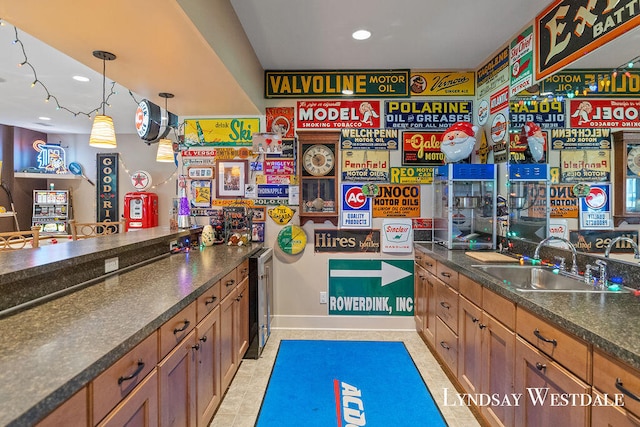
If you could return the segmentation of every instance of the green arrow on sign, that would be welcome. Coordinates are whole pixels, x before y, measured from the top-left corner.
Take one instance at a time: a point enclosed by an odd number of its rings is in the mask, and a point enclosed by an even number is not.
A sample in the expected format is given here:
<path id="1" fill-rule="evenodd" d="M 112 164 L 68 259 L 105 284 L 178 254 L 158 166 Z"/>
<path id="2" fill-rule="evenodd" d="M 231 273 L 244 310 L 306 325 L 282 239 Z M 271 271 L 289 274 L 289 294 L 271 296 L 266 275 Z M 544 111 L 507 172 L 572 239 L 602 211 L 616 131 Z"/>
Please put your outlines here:
<path id="1" fill-rule="evenodd" d="M 411 275 L 411 273 L 382 261 L 380 270 L 330 270 L 330 277 L 379 277 L 383 280 L 381 286 L 383 287 Z"/>

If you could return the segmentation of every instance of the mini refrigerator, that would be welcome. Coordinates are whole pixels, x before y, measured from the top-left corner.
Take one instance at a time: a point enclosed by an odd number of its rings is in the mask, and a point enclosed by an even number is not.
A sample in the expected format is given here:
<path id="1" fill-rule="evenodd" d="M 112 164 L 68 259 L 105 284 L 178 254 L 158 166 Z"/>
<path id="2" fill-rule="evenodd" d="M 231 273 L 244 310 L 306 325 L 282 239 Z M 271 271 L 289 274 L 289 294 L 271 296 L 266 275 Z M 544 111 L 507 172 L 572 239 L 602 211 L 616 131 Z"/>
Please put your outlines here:
<path id="1" fill-rule="evenodd" d="M 259 358 L 270 335 L 271 329 L 271 323 L 273 316 L 273 248 L 263 248 L 249 258 L 249 340 L 250 344 L 244 358 L 249 359 L 255 359 Z"/>

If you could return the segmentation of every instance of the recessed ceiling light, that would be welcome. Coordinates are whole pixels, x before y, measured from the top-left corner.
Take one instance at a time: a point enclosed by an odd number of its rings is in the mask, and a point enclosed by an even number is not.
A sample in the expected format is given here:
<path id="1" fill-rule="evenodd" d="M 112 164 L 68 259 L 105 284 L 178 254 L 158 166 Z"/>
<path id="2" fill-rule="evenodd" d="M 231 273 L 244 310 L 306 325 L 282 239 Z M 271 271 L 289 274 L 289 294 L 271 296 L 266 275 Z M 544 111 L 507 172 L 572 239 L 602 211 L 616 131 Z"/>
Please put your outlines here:
<path id="1" fill-rule="evenodd" d="M 40 116 L 38 119 L 40 120 L 47 121 L 51 120 L 51 118 L 43 116 Z"/>
<path id="2" fill-rule="evenodd" d="M 352 35 L 352 37 L 357 40 L 364 40 L 368 39 L 371 35 L 371 32 L 367 30 L 362 29 L 355 31 Z"/>
<path id="3" fill-rule="evenodd" d="M 86 82 L 90 81 L 90 79 L 86 77 L 77 75 L 72 77 L 74 78 L 73 79 L 80 82 Z"/>

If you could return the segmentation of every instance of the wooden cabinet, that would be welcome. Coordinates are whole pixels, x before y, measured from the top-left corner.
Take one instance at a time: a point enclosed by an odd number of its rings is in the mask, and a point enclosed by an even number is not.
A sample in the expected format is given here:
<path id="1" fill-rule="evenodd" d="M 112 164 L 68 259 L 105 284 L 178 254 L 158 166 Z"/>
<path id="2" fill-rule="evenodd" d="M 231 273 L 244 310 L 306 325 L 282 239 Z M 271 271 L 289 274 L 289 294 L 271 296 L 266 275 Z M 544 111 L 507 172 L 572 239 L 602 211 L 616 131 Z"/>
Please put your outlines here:
<path id="1" fill-rule="evenodd" d="M 99 427 L 158 427 L 158 382 L 157 371 L 154 369 L 150 374 L 146 376 L 130 394 L 97 426 Z"/>
<path id="2" fill-rule="evenodd" d="M 220 364 L 221 386 L 224 391 L 228 387 L 237 369 L 236 364 L 236 358 L 234 352 L 234 336 L 238 333 L 234 331 L 235 324 L 234 318 L 236 318 L 235 311 L 238 307 L 235 303 L 236 294 L 237 290 L 235 288 L 221 301 L 220 306 Z"/>
<path id="3" fill-rule="evenodd" d="M 196 306 L 197 322 L 199 323 L 211 312 L 218 306 L 221 300 L 221 281 L 217 281 L 211 288 L 207 290 L 201 295 L 197 298 L 196 302 Z"/>
<path id="4" fill-rule="evenodd" d="M 156 366 L 158 362 L 158 332 L 154 332 L 144 340 L 97 377 L 91 384 L 91 400 L 93 416 L 91 425 L 96 425 L 120 402 L 131 393 Z M 149 398 L 144 396 L 143 400 Z"/>
<path id="5" fill-rule="evenodd" d="M 159 330 L 160 338 L 160 358 L 162 359 L 182 341 L 196 326 L 196 302 L 193 302 L 180 311 L 180 312 L 162 325 Z"/>
<path id="6" fill-rule="evenodd" d="M 249 303 L 248 278 L 245 278 L 238 286 L 235 301 L 237 307 L 234 312 L 234 349 L 236 360 L 236 365 L 238 365 L 244 356 L 249 346 Z"/>
<path id="7" fill-rule="evenodd" d="M 435 345 L 436 351 L 454 376 L 457 376 L 458 350 L 458 336 L 444 323 L 440 317 L 436 317 L 435 333 L 436 347 Z"/>
<path id="8" fill-rule="evenodd" d="M 207 427 L 221 401 L 222 392 L 221 388 L 220 365 L 220 306 L 218 305 L 210 312 L 206 316 L 196 327 L 196 335 L 198 348 L 196 354 L 196 397 L 196 401 L 197 423 L 198 427 Z"/>
<path id="9" fill-rule="evenodd" d="M 458 292 L 446 285 L 440 281 L 436 281 L 435 285 L 436 303 L 436 314 L 456 335 L 458 331 Z"/>
<path id="10" fill-rule="evenodd" d="M 481 353 L 482 343 L 482 330 L 485 326 L 482 323 L 482 309 L 463 297 L 460 297 L 459 305 L 458 353 L 458 379 L 466 391 L 470 393 L 479 393 L 481 388 L 482 359 L 477 356 Z"/>
<path id="11" fill-rule="evenodd" d="M 426 284 L 428 272 L 423 267 L 416 263 L 414 266 L 414 318 L 416 325 L 416 329 L 419 334 L 424 335 L 424 329 L 425 319 L 427 312 L 427 305 L 426 294 L 427 286 Z"/>
<path id="12" fill-rule="evenodd" d="M 593 355 L 593 385 L 596 390 L 609 396 L 621 395 L 621 399 L 624 404 L 624 410 L 640 418 L 640 372 L 615 358 L 599 350 L 594 350 Z"/>
<path id="13" fill-rule="evenodd" d="M 589 406 L 572 405 L 571 403 L 563 404 L 563 393 L 565 396 L 591 394 L 591 387 L 562 367 L 541 351 L 535 348 L 520 337 L 516 337 L 515 387 L 515 393 L 522 393 L 522 398 L 519 405 L 515 407 L 515 425 L 524 427 L 529 426 L 535 427 L 544 426 L 588 426 L 590 421 L 590 410 Z"/>
<path id="14" fill-rule="evenodd" d="M 616 226 L 625 221 L 630 224 L 636 224 L 640 223 L 640 174 L 640 132 L 636 131 L 618 131 L 613 133 L 613 140 L 614 162 L 613 177 L 615 185 L 614 192 L 614 221 Z"/>
<path id="15" fill-rule="evenodd" d="M 634 415 L 624 407 L 616 406 L 593 405 L 591 408 L 591 425 L 595 427 L 598 426 L 625 427 L 640 427 L 640 419 Z M 604 402 L 606 398 L 610 402 L 612 401 L 612 397 L 608 396 L 606 397 L 594 390 L 592 395 L 594 400 L 599 399 L 600 402 Z"/>
<path id="16" fill-rule="evenodd" d="M 435 288 L 436 261 L 417 249 L 415 255 L 414 290 L 414 298 L 415 302 L 414 311 L 416 325 L 416 329 L 430 345 L 434 346 L 435 342 L 435 320 L 436 314 L 435 305 L 436 301 Z"/>
<path id="17" fill-rule="evenodd" d="M 160 427 L 167 426 L 173 426 L 196 427 L 196 366 L 195 362 L 196 356 L 196 343 L 195 332 L 191 331 L 158 365 L 159 389 L 159 400 L 160 414 L 159 423 Z"/>
<path id="18" fill-rule="evenodd" d="M 89 425 L 88 400 L 88 392 L 87 387 L 84 387 L 56 409 L 45 418 L 35 425 L 38 427 L 58 427 L 62 426 L 69 427 L 86 427 Z"/>

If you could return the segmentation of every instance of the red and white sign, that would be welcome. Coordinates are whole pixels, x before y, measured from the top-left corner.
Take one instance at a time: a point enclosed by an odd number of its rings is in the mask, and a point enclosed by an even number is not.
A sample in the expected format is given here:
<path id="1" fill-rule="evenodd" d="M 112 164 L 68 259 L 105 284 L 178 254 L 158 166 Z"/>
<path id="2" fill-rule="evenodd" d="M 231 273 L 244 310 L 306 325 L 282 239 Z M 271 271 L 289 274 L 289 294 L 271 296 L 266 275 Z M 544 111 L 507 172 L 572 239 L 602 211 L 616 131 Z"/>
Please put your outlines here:
<path id="1" fill-rule="evenodd" d="M 640 100 L 578 100 L 572 99 L 569 104 L 570 124 L 570 128 L 640 128 Z"/>
<path id="2" fill-rule="evenodd" d="M 509 104 L 509 87 L 507 86 L 497 92 L 493 93 L 490 97 L 490 114 L 493 114 L 506 108 L 508 108 Z"/>
<path id="3" fill-rule="evenodd" d="M 264 175 L 291 175 L 295 174 L 294 163 L 294 159 L 268 159 L 264 161 Z"/>
<path id="4" fill-rule="evenodd" d="M 367 198 L 360 187 L 351 187 L 346 191 L 345 196 L 345 202 L 350 208 L 355 209 L 359 209 L 363 207 L 367 201 Z"/>
<path id="5" fill-rule="evenodd" d="M 363 101 L 297 101 L 297 129 L 325 129 L 348 128 L 381 128 L 381 105 L 380 101 L 367 100 Z"/>

